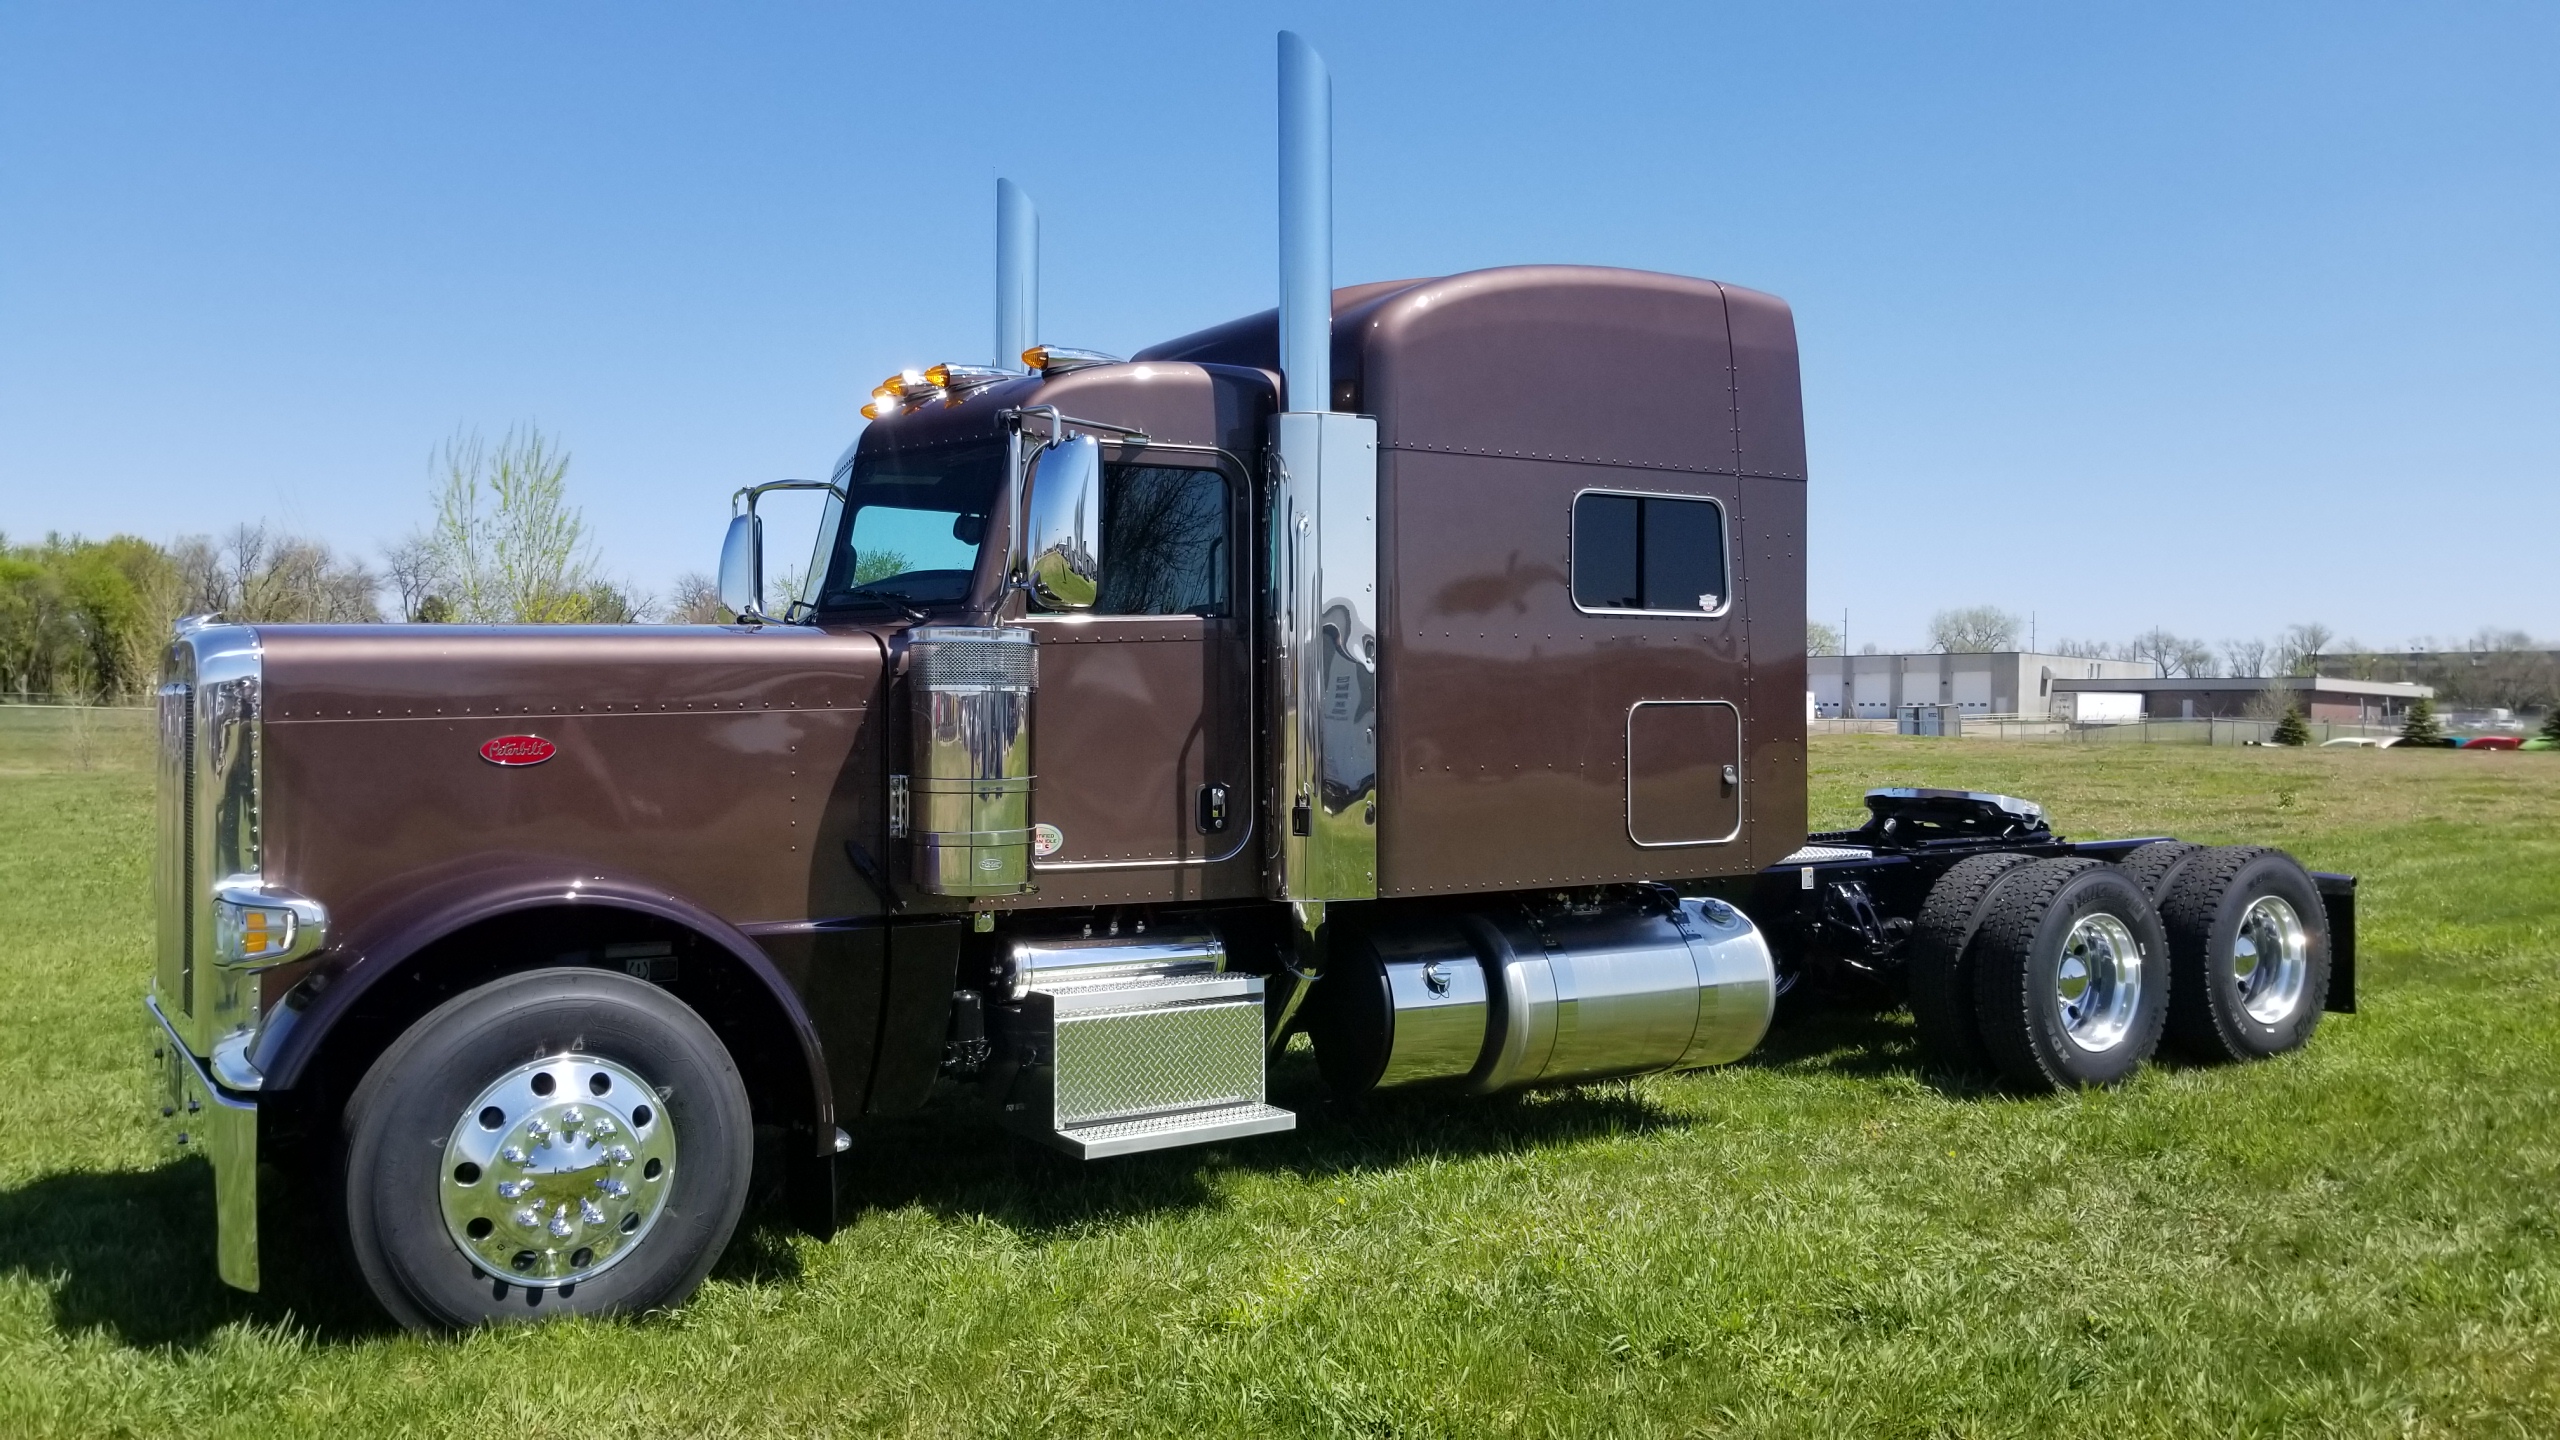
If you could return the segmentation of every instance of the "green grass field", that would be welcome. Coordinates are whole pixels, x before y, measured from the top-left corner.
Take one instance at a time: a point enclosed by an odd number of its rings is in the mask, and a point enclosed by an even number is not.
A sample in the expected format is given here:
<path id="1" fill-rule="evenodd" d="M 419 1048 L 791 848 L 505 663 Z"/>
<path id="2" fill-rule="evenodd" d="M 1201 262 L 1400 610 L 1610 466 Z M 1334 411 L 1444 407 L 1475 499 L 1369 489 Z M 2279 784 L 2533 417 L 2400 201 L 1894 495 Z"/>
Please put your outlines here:
<path id="1" fill-rule="evenodd" d="M 1816 824 L 1851 823 L 1869 783 L 1959 784 L 2041 797 L 2064 832 L 2268 841 L 2364 878 L 2363 1013 L 2330 1019 L 2306 1053 L 2249 1068 L 2154 1068 L 2123 1092 L 2024 1101 L 1950 1086 L 1919 1068 L 1905 1019 L 1836 1012 L 1786 1020 L 1759 1058 L 1720 1070 L 1492 1102 L 1393 1103 L 1315 1116 L 1293 1137 L 1079 1167 L 973 1127 L 938 1125 L 868 1143 L 844 1232 L 824 1245 L 768 1228 L 743 1238 L 693 1305 L 672 1317 L 427 1339 L 304 1319 L 214 1281 L 209 1171 L 171 1157 L 153 1109 L 138 1000 L 148 967 L 146 741 L 138 714 L 73 731 L 62 716 L 0 710 L 0 1434 L 715 1436 L 755 1434 L 1106 1435 L 2554 1435 L 2560 1422 L 2560 755 L 2316 752 L 1825 738 L 1814 747 Z"/>

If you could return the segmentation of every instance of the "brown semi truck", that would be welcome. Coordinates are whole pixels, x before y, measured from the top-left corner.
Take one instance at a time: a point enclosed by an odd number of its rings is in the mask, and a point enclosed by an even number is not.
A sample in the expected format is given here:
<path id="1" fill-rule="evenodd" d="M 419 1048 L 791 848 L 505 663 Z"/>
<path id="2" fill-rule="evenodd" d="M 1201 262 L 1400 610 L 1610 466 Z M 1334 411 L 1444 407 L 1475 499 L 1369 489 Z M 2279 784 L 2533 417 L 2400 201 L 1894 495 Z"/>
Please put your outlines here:
<path id="1" fill-rule="evenodd" d="M 721 569 L 736 624 L 716 627 L 180 626 L 160 687 L 159 961 L 149 1001 L 175 1125 L 215 1166 L 222 1277 L 258 1288 L 261 1222 L 322 1220 L 382 1307 L 418 1327 L 670 1305 L 692 1292 L 739 1222 L 759 1150 L 781 1167 L 794 1216 L 823 1233 L 867 1125 L 936 1105 L 985 1106 L 1022 1133 L 1088 1159 L 1286 1131 L 1298 1117 L 1265 1099 L 1265 1057 L 1302 1032 L 1334 1093 L 1414 1086 L 1477 1094 L 1736 1060 L 1758 1044 L 1782 991 L 1809 980 L 1906 995 L 1933 1063 L 2035 1089 L 2120 1082 L 2163 1040 L 2224 1059 L 2283 1052 L 2353 998 L 2353 884 L 2264 849 L 2062 839 L 2030 802 L 1957 791 L 1875 790 L 1862 829 L 1806 835 L 1805 460 L 1794 325 L 1779 299 L 1707 280 L 1573 265 L 1332 287 L 1327 84 L 1311 50 L 1282 37 L 1282 305 L 1119 359 L 1028 342 L 1026 202 L 1002 187 L 997 364 L 904 373 L 874 392 L 870 425 L 823 483 L 824 519 L 805 587 L 767 614 L 757 488 L 743 492 Z"/>

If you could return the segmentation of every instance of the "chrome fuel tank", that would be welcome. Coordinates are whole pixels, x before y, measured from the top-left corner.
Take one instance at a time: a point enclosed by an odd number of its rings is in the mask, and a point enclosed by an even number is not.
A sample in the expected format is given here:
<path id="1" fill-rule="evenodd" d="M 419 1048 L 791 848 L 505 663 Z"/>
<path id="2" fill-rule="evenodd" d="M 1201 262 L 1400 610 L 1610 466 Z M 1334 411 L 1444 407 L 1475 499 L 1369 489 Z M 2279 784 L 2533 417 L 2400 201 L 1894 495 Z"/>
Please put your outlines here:
<path id="1" fill-rule="evenodd" d="M 1347 928 L 1343 954 L 1327 974 L 1309 1018 L 1321 1068 L 1339 1092 L 1438 1083 L 1481 1093 L 1728 1062 L 1749 1052 L 1766 1032 L 1777 990 L 1770 948 L 1747 916 L 1720 901 L 1645 894 L 1635 898 L 1415 913 Z"/>

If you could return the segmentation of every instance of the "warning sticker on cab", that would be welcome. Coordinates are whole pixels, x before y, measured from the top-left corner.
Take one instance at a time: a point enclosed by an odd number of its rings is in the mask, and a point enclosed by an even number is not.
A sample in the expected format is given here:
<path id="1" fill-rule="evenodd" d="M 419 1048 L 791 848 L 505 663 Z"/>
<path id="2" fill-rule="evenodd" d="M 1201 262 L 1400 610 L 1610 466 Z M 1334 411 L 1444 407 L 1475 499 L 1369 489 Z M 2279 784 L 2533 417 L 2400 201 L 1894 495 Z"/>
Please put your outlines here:
<path id="1" fill-rule="evenodd" d="M 1035 858 L 1048 858 L 1060 852 L 1064 844 L 1063 832 L 1054 824 L 1042 823 L 1034 826 L 1032 850 Z"/>

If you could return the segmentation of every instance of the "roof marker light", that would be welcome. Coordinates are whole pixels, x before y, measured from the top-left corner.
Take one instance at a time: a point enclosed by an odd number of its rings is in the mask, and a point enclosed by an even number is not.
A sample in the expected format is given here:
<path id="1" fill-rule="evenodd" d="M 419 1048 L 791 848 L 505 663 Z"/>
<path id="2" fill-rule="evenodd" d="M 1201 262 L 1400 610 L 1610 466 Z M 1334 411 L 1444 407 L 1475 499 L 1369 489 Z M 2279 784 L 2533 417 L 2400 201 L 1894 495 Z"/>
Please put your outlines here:
<path id="1" fill-rule="evenodd" d="M 1054 375 L 1092 366 L 1121 363 L 1121 357 L 1099 352 L 1044 344 L 1031 347 L 1022 353 L 1024 366 L 1047 375 Z"/>
<path id="2" fill-rule="evenodd" d="M 1006 380 L 1021 378 L 1019 374 L 994 367 L 946 363 L 928 368 L 924 373 L 925 382 L 950 393 L 954 399 L 971 391 Z"/>

